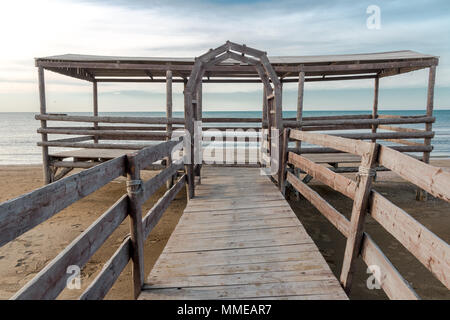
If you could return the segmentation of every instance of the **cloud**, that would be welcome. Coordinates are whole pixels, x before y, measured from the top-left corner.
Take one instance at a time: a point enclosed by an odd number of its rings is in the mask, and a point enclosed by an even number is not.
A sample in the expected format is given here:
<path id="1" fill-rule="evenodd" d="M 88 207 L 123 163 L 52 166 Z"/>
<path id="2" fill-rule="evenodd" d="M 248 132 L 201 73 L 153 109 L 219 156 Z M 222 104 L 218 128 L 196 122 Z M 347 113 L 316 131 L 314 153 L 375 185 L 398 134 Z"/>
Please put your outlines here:
<path id="1" fill-rule="evenodd" d="M 437 76 L 437 87 L 450 87 L 450 44 L 441 37 L 450 32 L 450 8 L 448 0 L 423 2 L 417 0 L 407 1 L 376 1 L 381 9 L 381 30 L 369 30 L 366 26 L 366 9 L 373 1 L 277 1 L 273 0 L 229 1 L 146 1 L 142 0 L 126 1 L 99 1 L 51 0 L 29 1 L 17 0 L 4 3 L 0 15 L 0 26 L 4 45 L 0 53 L 0 94 L 13 100 L 21 93 L 33 94 L 36 90 L 36 74 L 33 57 L 67 53 L 76 53 L 106 55 L 153 56 L 198 56 L 209 48 L 218 46 L 228 39 L 265 50 L 270 55 L 304 55 L 373 52 L 408 49 L 442 56 Z M 60 93 L 79 94 L 86 92 L 86 86 L 83 82 L 47 72 L 48 88 Z M 426 76 L 423 71 L 382 80 L 383 86 L 390 88 L 424 88 Z M 320 84 L 308 85 L 308 90 L 348 90 L 352 88 L 372 88 L 372 81 L 352 81 L 343 83 L 331 82 Z M 247 92 L 258 95 L 258 89 L 251 85 L 211 86 L 206 91 L 218 98 L 225 91 L 238 93 Z M 112 84 L 101 88 L 105 94 L 129 90 L 130 85 Z M 164 86 L 152 85 L 141 90 L 162 95 Z M 295 86 L 287 86 L 285 90 L 295 92 Z"/>

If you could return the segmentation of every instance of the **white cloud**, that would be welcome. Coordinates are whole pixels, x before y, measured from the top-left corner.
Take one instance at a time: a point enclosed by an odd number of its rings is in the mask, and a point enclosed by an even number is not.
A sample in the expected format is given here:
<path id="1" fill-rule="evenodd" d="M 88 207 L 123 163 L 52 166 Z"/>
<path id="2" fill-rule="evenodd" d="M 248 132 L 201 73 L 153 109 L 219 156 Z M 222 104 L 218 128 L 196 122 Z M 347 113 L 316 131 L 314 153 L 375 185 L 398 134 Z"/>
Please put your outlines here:
<path id="1" fill-rule="evenodd" d="M 398 2 L 381 2 L 382 30 L 367 30 L 366 25 L 366 7 L 364 3 L 346 2 L 323 4 L 299 3 L 295 1 L 256 2 L 246 4 L 208 3 L 196 1 L 185 3 L 157 3 L 141 6 L 111 5 L 100 2 L 88 2 L 47 0 L 33 1 L 16 0 L 3 3 L 0 13 L 0 28 L 4 45 L 0 51 L 0 94 L 9 95 L 11 100 L 21 93 L 36 93 L 36 74 L 33 57 L 67 53 L 77 53 L 107 55 L 152 56 L 195 56 L 228 40 L 239 42 L 265 50 L 270 55 L 298 55 L 365 52 L 410 49 L 441 55 L 441 65 L 438 70 L 437 85 L 450 87 L 450 48 L 439 35 L 447 34 L 450 29 L 450 19 L 441 18 L 423 17 L 418 13 L 412 18 L 396 16 L 397 12 L 402 9 Z M 47 72 L 46 77 L 50 84 L 48 89 L 71 94 L 86 92 L 85 85 L 76 80 Z M 384 87 L 421 87 L 425 85 L 426 75 L 421 71 L 381 81 Z M 353 81 L 341 83 L 334 82 L 307 84 L 311 90 L 358 88 L 369 88 L 374 84 L 370 81 Z M 237 85 L 225 86 L 209 85 L 207 91 L 212 93 L 257 91 L 254 85 Z M 102 88 L 103 92 L 118 92 L 134 87 L 130 85 L 113 84 Z M 164 93 L 164 87 L 156 84 L 144 87 L 147 92 Z M 295 86 L 287 86 L 285 90 L 295 90 Z"/>

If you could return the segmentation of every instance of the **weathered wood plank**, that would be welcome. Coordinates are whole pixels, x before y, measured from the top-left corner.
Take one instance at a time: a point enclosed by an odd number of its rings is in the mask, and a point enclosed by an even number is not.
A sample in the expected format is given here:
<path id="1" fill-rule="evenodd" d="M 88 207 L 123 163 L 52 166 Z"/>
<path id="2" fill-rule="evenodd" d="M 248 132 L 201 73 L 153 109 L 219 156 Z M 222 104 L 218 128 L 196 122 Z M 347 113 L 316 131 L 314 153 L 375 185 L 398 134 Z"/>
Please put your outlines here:
<path id="1" fill-rule="evenodd" d="M 186 175 L 183 175 L 176 183 L 172 188 L 167 191 L 149 211 L 143 219 L 142 223 L 144 232 L 144 239 L 146 239 L 154 227 L 158 222 L 162 215 L 175 197 L 186 183 Z"/>
<path id="2" fill-rule="evenodd" d="M 438 279 L 450 290 L 450 248 L 448 244 L 434 234 L 403 210 L 392 203 L 374 190 L 372 190 L 371 198 L 370 213 L 373 218 L 390 233 L 428 269 L 432 272 L 434 276 Z"/>
<path id="3" fill-rule="evenodd" d="M 315 163 L 306 158 L 299 155 L 293 153 L 289 153 L 289 163 L 293 164 L 296 167 L 301 169 L 307 173 L 314 178 L 317 179 L 328 186 L 352 199 L 354 198 L 357 184 L 352 180 L 334 172 L 327 168 L 321 165 Z"/>
<path id="4" fill-rule="evenodd" d="M 67 267 L 71 265 L 76 265 L 81 268 L 87 263 L 91 256 L 95 253 L 114 230 L 120 225 L 127 215 L 128 202 L 128 198 L 125 194 L 107 211 L 60 253 L 26 285 L 13 296 L 12 299 L 22 300 L 39 299 L 55 299 L 64 288 L 70 274 L 66 273 Z"/>
<path id="5" fill-rule="evenodd" d="M 316 133 L 312 133 L 295 130 L 291 130 L 290 134 L 290 138 L 307 142 L 313 144 L 340 150 L 346 152 L 362 156 L 370 151 L 370 143 L 361 141 L 353 140 L 345 138 Z"/>
<path id="6" fill-rule="evenodd" d="M 180 118 L 153 117 L 133 117 L 125 116 L 127 117 L 109 116 L 77 116 L 59 115 L 44 114 L 40 115 L 36 115 L 35 118 L 36 120 L 59 121 L 86 122 L 92 122 L 115 123 L 125 123 L 148 124 L 184 124 L 184 119 Z"/>
<path id="7" fill-rule="evenodd" d="M 139 165 L 139 167 L 143 169 L 158 160 L 160 160 L 170 155 L 173 150 L 180 145 L 181 136 L 180 139 L 163 142 L 159 144 L 142 149 L 136 156 L 136 160 Z"/>
<path id="8" fill-rule="evenodd" d="M 362 157 L 360 169 L 358 175 L 357 186 L 353 203 L 349 229 L 344 256 L 344 259 L 341 272 L 340 281 L 348 294 L 350 291 L 355 265 L 355 261 L 360 251 L 364 229 L 364 225 L 366 213 L 368 207 L 372 181 L 373 177 L 371 171 L 378 159 L 378 155 L 379 145 L 371 142 L 369 152 L 365 153 Z M 368 172 L 363 172 L 362 169 Z"/>
<path id="9" fill-rule="evenodd" d="M 144 192 L 143 198 L 145 202 L 151 195 L 152 195 L 172 176 L 179 170 L 183 170 L 184 166 L 185 165 L 181 164 L 172 163 L 170 166 L 160 172 L 159 174 L 145 182 L 144 182 L 143 186 Z"/>
<path id="10" fill-rule="evenodd" d="M 127 237 L 122 243 L 120 247 L 116 251 L 112 257 L 106 262 L 101 271 L 86 289 L 80 297 L 79 300 L 98 300 L 103 299 L 112 287 L 115 282 L 119 276 L 130 260 L 131 256 L 131 238 Z"/>
<path id="11" fill-rule="evenodd" d="M 0 204 L 0 246 L 12 240 L 46 220 L 78 200 L 92 193 L 111 181 L 125 173 L 125 157 L 119 157 L 55 182 L 19 197 Z"/>
<path id="12" fill-rule="evenodd" d="M 379 154 L 379 163 L 399 175 L 404 179 L 416 185 L 429 193 L 435 197 L 442 199 L 446 201 L 450 201 L 450 173 L 445 171 L 441 168 L 433 166 L 415 159 L 384 146 L 381 146 Z"/>
<path id="13" fill-rule="evenodd" d="M 368 266 L 379 266 L 381 274 L 377 280 L 387 295 L 390 299 L 413 300 L 418 300 L 419 298 L 412 288 L 410 286 L 403 278 L 396 269 L 386 257 L 380 249 L 366 233 L 364 233 L 361 250 L 361 254 L 362 258 Z"/>
<path id="14" fill-rule="evenodd" d="M 350 221 L 344 216 L 327 202 L 316 192 L 296 177 L 292 173 L 288 172 L 287 181 L 293 185 L 296 190 L 297 190 L 327 218 L 343 235 L 347 237 L 349 233 Z"/>

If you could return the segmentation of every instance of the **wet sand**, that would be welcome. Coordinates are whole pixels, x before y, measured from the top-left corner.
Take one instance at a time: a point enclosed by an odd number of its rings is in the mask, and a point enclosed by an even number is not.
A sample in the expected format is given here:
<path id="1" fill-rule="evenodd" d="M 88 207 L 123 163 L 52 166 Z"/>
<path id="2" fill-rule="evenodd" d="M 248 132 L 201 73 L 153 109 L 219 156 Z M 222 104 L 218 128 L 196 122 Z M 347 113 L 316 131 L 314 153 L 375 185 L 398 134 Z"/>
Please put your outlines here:
<path id="1" fill-rule="evenodd" d="M 38 272 L 117 200 L 126 192 L 125 178 L 119 178 L 89 196 L 67 208 L 45 222 L 0 249 L 0 299 L 8 299 Z M 374 188 L 406 211 L 445 241 L 450 242 L 450 204 L 433 198 L 426 202 L 415 202 L 415 187 L 403 181 L 390 172 L 379 173 Z M 450 293 L 439 281 L 380 226 L 369 218 L 366 224 L 366 230 L 422 298 L 429 299 L 450 299 Z M 303 198 L 298 201 L 291 195 L 290 204 L 310 235 L 318 246 L 334 273 L 339 276 L 345 244 L 345 239 L 313 206 Z M 145 243 L 145 270 L 147 275 L 159 256 L 178 221 L 186 204 L 186 196 L 184 188 L 168 209 Z M 0 202 L 8 200 L 42 186 L 42 172 L 40 166 L 0 166 Z M 82 270 L 82 289 L 64 290 L 59 298 L 64 299 L 76 299 L 95 277 L 129 232 L 129 221 L 125 220 Z M 359 260 L 351 299 L 386 299 L 382 290 L 367 290 L 366 285 L 366 266 Z M 310 181 L 311 186 L 341 212 L 348 217 L 351 210 L 351 201 L 326 186 Z M 107 296 L 107 299 L 132 299 L 131 269 L 129 264 Z M 166 190 L 163 186 L 144 206 L 144 213 L 162 196 Z M 450 168 L 450 160 L 432 161 L 435 165 Z M 145 172 L 145 179 L 157 173 Z"/>

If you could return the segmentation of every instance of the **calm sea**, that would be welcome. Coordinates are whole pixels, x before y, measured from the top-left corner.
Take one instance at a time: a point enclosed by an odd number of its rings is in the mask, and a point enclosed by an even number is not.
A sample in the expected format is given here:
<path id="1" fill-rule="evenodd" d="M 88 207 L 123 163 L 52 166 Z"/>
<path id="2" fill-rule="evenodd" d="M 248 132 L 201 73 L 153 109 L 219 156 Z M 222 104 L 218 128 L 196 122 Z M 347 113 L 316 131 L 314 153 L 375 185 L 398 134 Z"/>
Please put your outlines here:
<path id="1" fill-rule="evenodd" d="M 34 113 L 0 113 L 0 165 L 17 164 L 37 164 L 41 163 L 41 149 L 35 145 L 40 140 L 40 136 L 36 131 L 40 125 L 39 121 L 34 119 Z M 450 157 L 450 110 L 434 110 L 436 121 L 432 126 L 436 136 L 433 140 L 434 149 L 432 153 L 432 157 Z M 242 111 L 234 112 L 204 112 L 202 117 L 261 117 L 261 112 L 253 111 Z M 371 111 L 304 111 L 304 117 L 313 116 L 357 114 L 367 114 Z M 106 112 L 99 115 L 136 116 L 165 116 L 164 112 Z M 379 112 L 383 114 L 412 115 L 424 114 L 424 112 L 415 110 L 407 111 L 390 111 Z M 51 126 L 74 126 L 74 123 L 64 122 L 51 122 Z M 283 117 L 295 117 L 295 111 L 285 111 Z M 424 124 L 408 125 L 413 128 L 424 129 Z M 174 112 L 174 117 L 183 117 L 183 112 Z M 88 113 L 70 113 L 80 115 L 91 115 Z M 60 138 L 65 137 L 60 135 L 55 137 Z"/>

